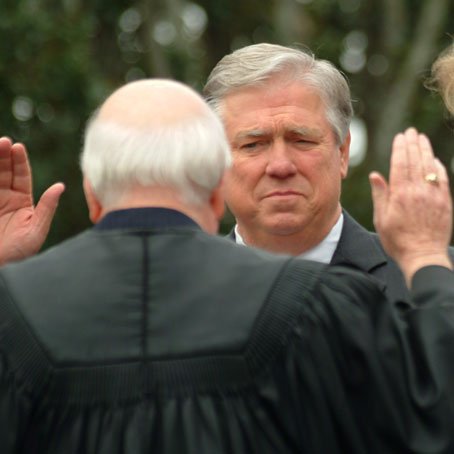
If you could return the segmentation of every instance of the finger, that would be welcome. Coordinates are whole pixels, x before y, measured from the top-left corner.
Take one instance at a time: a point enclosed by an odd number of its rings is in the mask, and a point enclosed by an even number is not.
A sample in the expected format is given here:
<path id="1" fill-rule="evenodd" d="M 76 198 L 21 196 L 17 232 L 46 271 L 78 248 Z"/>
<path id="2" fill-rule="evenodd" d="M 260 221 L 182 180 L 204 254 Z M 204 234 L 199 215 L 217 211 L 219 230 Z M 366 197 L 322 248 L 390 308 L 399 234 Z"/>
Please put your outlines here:
<path id="1" fill-rule="evenodd" d="M 12 142 L 9 138 L 5 137 L 1 137 L 0 140 L 0 188 L 5 189 L 10 189 L 11 185 L 12 177 L 12 169 L 11 154 Z"/>
<path id="2" fill-rule="evenodd" d="M 434 156 L 433 150 L 430 142 L 426 135 L 420 133 L 418 138 L 419 142 L 420 153 L 422 165 L 422 170 L 421 177 L 424 178 L 427 174 L 432 173 L 437 173 L 437 169 Z"/>
<path id="3" fill-rule="evenodd" d="M 439 185 L 439 189 L 440 195 L 442 199 L 442 205 L 444 208 L 444 214 L 451 220 L 450 237 L 452 236 L 452 230 L 453 208 L 454 210 L 449 181 L 448 173 L 445 167 L 441 162 L 441 161 L 435 158 L 434 163 L 435 161 L 436 173 L 438 176 Z"/>
<path id="4" fill-rule="evenodd" d="M 407 157 L 407 142 L 404 134 L 400 133 L 393 138 L 391 157 L 390 163 L 389 184 L 392 188 L 402 183 L 406 184 L 408 180 Z"/>
<path id="5" fill-rule="evenodd" d="M 12 143 L 11 139 L 7 137 L 1 137 L 0 140 L 0 157 L 2 157 L 6 154 L 9 156 Z"/>
<path id="6" fill-rule="evenodd" d="M 39 234 L 43 236 L 43 241 L 47 235 L 61 196 L 65 189 L 64 183 L 56 183 L 50 187 L 44 192 L 35 208 L 36 227 L 38 230 Z"/>
<path id="7" fill-rule="evenodd" d="M 21 143 L 17 143 L 12 145 L 11 151 L 12 155 L 12 178 L 11 189 L 19 191 L 28 194 L 32 197 L 32 175 L 27 153 L 25 146 Z"/>
<path id="8" fill-rule="evenodd" d="M 449 200 L 451 199 L 451 195 L 449 181 L 448 173 L 445 167 L 441 162 L 439 159 L 435 158 L 434 160 L 435 170 L 436 175 L 437 173 L 440 188 L 447 194 Z M 450 205 L 452 205 L 452 202 L 449 202 Z"/>
<path id="9" fill-rule="evenodd" d="M 372 172 L 369 176 L 369 181 L 371 186 L 372 198 L 373 201 L 374 223 L 376 226 L 381 224 L 382 219 L 383 219 L 386 212 L 388 197 L 389 190 L 388 185 L 385 179 L 382 175 L 377 172 Z"/>
<path id="10" fill-rule="evenodd" d="M 407 168 L 407 172 L 408 180 L 410 181 L 419 183 L 421 180 L 421 176 L 425 175 L 422 163 L 418 131 L 414 128 L 408 128 L 405 132 L 405 137 L 407 144 L 406 148 Z"/>
<path id="11" fill-rule="evenodd" d="M 434 161 L 436 172 L 439 178 L 440 183 L 445 184 L 449 184 L 449 179 L 447 171 L 445 167 L 438 158 L 435 158 Z"/>

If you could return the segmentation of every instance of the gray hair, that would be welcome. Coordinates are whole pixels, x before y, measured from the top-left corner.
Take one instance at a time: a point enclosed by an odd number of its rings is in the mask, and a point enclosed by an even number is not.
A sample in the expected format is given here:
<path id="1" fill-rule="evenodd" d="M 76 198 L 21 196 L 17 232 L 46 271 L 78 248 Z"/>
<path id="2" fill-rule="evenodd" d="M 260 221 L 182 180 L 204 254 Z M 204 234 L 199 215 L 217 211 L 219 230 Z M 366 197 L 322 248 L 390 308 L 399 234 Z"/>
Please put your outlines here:
<path id="1" fill-rule="evenodd" d="M 239 88 L 264 84 L 275 75 L 282 75 L 291 80 L 296 80 L 306 83 L 318 91 L 325 105 L 327 120 L 331 125 L 339 143 L 343 142 L 348 133 L 353 111 L 349 86 L 343 74 L 328 61 L 316 59 L 310 52 L 299 49 L 264 43 L 243 47 L 222 58 L 214 68 L 208 78 L 203 93 L 208 102 L 215 112 L 222 117 L 222 99 L 233 91 Z"/>
<path id="2" fill-rule="evenodd" d="M 150 126 L 148 130 L 135 128 L 99 120 L 96 112 L 87 124 L 83 150 L 81 156 L 81 166 L 83 174 L 89 181 L 96 195 L 105 206 L 112 204 L 117 198 L 136 185 L 144 186 L 157 185 L 176 189 L 187 203 L 202 204 L 208 200 L 212 190 L 219 184 L 225 171 L 231 160 L 230 149 L 221 123 L 217 116 L 208 108 L 202 113 L 195 114 L 191 117 L 170 126 Z"/>

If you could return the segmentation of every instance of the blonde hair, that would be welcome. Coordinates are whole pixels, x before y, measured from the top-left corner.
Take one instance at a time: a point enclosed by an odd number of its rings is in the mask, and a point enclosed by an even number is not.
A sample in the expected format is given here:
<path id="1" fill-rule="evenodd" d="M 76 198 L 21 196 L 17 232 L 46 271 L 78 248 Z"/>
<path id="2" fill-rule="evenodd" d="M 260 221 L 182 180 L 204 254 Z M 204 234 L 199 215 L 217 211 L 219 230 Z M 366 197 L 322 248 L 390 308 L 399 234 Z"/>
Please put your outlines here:
<path id="1" fill-rule="evenodd" d="M 433 64 L 432 67 L 432 77 L 429 85 L 439 91 L 449 112 L 454 115 L 454 43 L 440 54 Z"/>

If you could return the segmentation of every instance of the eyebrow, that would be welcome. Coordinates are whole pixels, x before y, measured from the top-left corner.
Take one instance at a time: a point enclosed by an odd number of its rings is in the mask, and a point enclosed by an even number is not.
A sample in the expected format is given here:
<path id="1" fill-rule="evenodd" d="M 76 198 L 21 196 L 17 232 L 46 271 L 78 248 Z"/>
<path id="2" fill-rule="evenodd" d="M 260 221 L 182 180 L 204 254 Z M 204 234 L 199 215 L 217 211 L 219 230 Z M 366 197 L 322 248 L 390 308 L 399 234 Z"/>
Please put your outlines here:
<path id="1" fill-rule="evenodd" d="M 308 136 L 318 138 L 322 137 L 322 132 L 317 128 L 312 128 L 296 126 L 294 127 L 288 128 L 287 131 L 288 132 L 294 133 L 303 136 Z"/>
<path id="2" fill-rule="evenodd" d="M 322 137 L 322 133 L 319 129 L 315 128 L 310 128 L 302 126 L 294 126 L 286 129 L 286 133 L 290 133 L 297 134 L 303 136 L 307 136 L 319 138 Z M 235 137 L 235 140 L 240 140 L 250 138 L 254 138 L 267 136 L 272 135 L 272 131 L 268 129 L 252 129 L 238 132 Z"/>
<path id="3" fill-rule="evenodd" d="M 252 130 L 249 130 L 241 131 L 235 135 L 235 140 L 239 140 L 248 138 L 261 137 L 266 136 L 271 134 L 271 130 L 255 129 Z"/>

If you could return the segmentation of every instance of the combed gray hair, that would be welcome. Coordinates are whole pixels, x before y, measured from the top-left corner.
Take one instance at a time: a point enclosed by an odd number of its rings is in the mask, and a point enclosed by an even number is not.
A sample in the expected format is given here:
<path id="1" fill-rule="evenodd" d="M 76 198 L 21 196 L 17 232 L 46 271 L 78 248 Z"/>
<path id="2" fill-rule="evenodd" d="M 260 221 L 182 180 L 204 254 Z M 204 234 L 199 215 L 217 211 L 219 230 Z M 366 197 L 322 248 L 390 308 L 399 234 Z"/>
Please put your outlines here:
<path id="1" fill-rule="evenodd" d="M 176 189 L 186 203 L 201 204 L 208 200 L 213 189 L 219 184 L 226 169 L 230 164 L 231 158 L 230 149 L 220 120 L 207 107 L 206 112 L 196 114 L 192 117 L 169 126 L 150 126 L 148 130 L 134 128 L 99 120 L 96 112 L 87 124 L 83 150 L 81 156 L 81 166 L 83 174 L 89 181 L 95 193 L 103 205 L 108 206 L 128 190 L 137 185 L 144 186 L 157 185 Z"/>
<path id="2" fill-rule="evenodd" d="M 318 91 L 325 105 L 327 120 L 331 125 L 339 143 L 343 143 L 348 132 L 353 111 L 349 86 L 343 74 L 331 62 L 316 59 L 313 54 L 300 49 L 265 43 L 260 43 L 241 48 L 222 58 L 214 68 L 209 76 L 203 91 L 204 96 L 216 113 L 222 117 L 222 99 L 233 91 L 239 88 L 264 84 L 275 75 L 282 75 L 291 80 L 296 80 L 306 83 Z"/>

